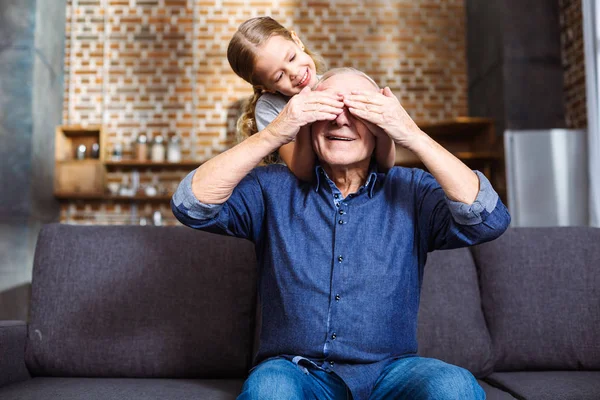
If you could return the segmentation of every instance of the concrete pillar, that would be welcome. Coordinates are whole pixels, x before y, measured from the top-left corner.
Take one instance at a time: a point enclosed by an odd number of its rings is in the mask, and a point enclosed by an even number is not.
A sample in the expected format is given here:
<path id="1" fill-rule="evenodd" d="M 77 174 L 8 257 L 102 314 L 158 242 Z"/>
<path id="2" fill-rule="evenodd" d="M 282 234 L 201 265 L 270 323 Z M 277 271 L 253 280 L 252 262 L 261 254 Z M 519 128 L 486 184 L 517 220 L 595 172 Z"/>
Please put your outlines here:
<path id="1" fill-rule="evenodd" d="M 66 0 L 3 0 L 0 5 L 0 319 L 27 319 L 33 253 L 38 232 L 42 224 L 58 220 L 59 207 L 52 195 L 54 148 L 54 127 L 62 122 L 63 81 L 65 34 Z"/>

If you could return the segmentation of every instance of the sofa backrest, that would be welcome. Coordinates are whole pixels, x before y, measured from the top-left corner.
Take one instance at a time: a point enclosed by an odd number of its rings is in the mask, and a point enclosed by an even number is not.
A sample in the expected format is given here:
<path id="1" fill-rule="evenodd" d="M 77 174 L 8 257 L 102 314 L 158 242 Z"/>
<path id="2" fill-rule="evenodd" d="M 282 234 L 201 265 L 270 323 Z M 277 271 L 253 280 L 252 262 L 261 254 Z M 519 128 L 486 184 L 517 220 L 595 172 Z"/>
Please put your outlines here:
<path id="1" fill-rule="evenodd" d="M 486 324 L 481 304 L 476 265 L 468 248 L 450 250 L 436 251 L 429 254 L 424 270 L 418 321 L 418 343 L 420 356 L 436 358 L 469 370 L 477 377 L 483 377 L 492 372 L 494 361 L 492 343 Z"/>
<path id="2" fill-rule="evenodd" d="M 483 308 L 492 339 L 496 361 L 495 371 L 546 370 L 589 370 L 600 369 L 600 229 L 584 227 L 557 227 L 553 228 L 513 228 L 494 241 L 472 248 L 473 255 L 479 268 Z"/>
<path id="3" fill-rule="evenodd" d="M 26 362 L 32 375 L 123 377 L 244 377 L 251 363 L 256 309 L 256 264 L 253 244 L 248 241 L 179 227 L 88 227 L 52 224 L 44 227 L 39 236 L 34 265 Z M 480 378 L 495 370 L 552 369 L 599 369 L 600 362 L 600 228 L 510 228 L 504 235 L 492 242 L 470 248 L 434 252 L 429 254 L 424 273 L 418 327 L 419 355 L 441 359 L 466 368 Z"/>
<path id="4" fill-rule="evenodd" d="M 190 378 L 195 377 L 245 377 L 251 362 L 256 295 L 256 264 L 253 244 L 247 241 L 179 227 L 93 226 L 74 226 L 53 224 L 43 227 L 38 239 L 33 272 L 29 327 L 26 349 L 26 363 L 32 374 L 39 376 L 152 377 Z"/>

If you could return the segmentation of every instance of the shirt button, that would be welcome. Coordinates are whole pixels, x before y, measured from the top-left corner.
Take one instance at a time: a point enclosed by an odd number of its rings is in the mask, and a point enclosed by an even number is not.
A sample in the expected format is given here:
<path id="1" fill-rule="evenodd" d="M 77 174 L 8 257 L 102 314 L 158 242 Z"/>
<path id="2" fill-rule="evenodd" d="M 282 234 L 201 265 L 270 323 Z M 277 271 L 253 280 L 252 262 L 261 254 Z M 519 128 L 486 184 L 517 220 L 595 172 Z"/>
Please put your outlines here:
<path id="1" fill-rule="evenodd" d="M 340 210 L 339 213 L 341 215 L 343 215 L 345 212 L 342 210 Z"/>
<path id="2" fill-rule="evenodd" d="M 329 361 L 330 366 L 333 366 L 334 365 L 334 361 Z"/>
<path id="3" fill-rule="evenodd" d="M 332 337 L 333 341 L 334 340 L 337 338 L 336 333 L 333 333 L 331 337 Z"/>
<path id="4" fill-rule="evenodd" d="M 339 220 L 339 224 L 343 224 L 345 222 L 343 220 Z"/>
<path id="5" fill-rule="evenodd" d="M 341 262 L 343 261 L 343 258 L 341 254 L 339 257 L 338 255 L 338 261 Z"/>
<path id="6" fill-rule="evenodd" d="M 335 193 L 334 198 L 338 199 L 340 197 L 338 196 L 340 195 L 336 194 Z"/>
<path id="7" fill-rule="evenodd" d="M 341 297 L 339 294 L 336 294 L 335 299 L 337 301 L 339 301 Z"/>

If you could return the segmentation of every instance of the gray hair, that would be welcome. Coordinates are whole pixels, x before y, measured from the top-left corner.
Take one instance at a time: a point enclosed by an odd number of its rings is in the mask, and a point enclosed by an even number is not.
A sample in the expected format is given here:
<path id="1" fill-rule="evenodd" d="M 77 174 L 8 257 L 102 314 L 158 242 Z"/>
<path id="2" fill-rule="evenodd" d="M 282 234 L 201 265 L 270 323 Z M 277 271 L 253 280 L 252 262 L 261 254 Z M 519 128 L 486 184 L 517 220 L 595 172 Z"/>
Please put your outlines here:
<path id="1" fill-rule="evenodd" d="M 321 84 L 332 76 L 346 73 L 350 73 L 361 76 L 368 80 L 377 90 L 381 90 L 380 89 L 376 82 L 369 76 L 365 73 L 357 69 L 350 67 L 343 67 L 339 68 L 335 68 L 331 69 L 324 73 L 315 85 L 314 85 L 312 89 L 315 89 Z"/>

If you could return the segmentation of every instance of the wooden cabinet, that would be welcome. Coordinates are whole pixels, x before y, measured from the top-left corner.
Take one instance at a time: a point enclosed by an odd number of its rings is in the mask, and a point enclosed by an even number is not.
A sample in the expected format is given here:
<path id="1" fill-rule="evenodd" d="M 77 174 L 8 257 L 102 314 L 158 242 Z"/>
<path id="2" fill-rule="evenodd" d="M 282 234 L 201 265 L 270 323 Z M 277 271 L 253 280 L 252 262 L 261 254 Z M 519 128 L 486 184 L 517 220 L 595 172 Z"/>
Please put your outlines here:
<path id="1" fill-rule="evenodd" d="M 54 189 L 55 195 L 68 194 L 98 195 L 104 192 L 105 180 L 103 145 L 105 139 L 102 127 L 58 126 L 55 133 L 55 170 Z M 79 146 L 85 149 L 82 160 L 77 156 Z"/>
<path id="2" fill-rule="evenodd" d="M 132 202 L 140 201 L 169 203 L 172 193 L 163 193 L 150 196 L 138 192 L 131 196 L 127 196 L 116 194 L 110 194 L 107 188 L 111 172 L 120 171 L 128 175 L 134 175 L 142 171 L 149 171 L 154 174 L 158 171 L 190 171 L 199 166 L 202 162 L 194 161 L 184 161 L 176 163 L 129 160 L 115 161 L 110 159 L 106 146 L 106 140 L 104 131 L 102 127 L 57 126 L 55 136 L 55 171 L 54 194 L 57 199 L 65 201 L 74 200 Z M 77 159 L 77 148 L 83 144 L 86 148 L 86 153 L 84 159 Z M 93 157 L 90 150 L 96 143 L 99 147 L 97 157 Z"/>

